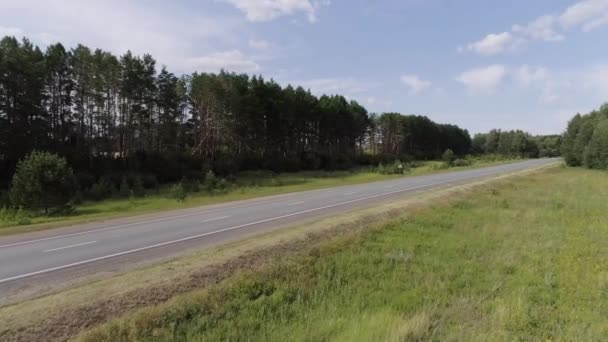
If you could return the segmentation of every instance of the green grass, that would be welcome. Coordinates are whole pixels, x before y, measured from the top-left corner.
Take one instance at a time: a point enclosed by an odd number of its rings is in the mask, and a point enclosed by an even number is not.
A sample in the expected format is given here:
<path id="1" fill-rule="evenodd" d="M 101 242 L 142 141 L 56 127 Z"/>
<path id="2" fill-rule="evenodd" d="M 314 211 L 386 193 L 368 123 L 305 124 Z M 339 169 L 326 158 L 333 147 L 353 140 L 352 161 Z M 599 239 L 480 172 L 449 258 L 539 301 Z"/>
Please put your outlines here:
<path id="1" fill-rule="evenodd" d="M 23 211 L 0 209 L 0 235 L 12 234 L 49 228 L 66 225 L 168 210 L 186 208 L 287 193 L 363 183 L 398 178 L 404 175 L 387 175 L 364 169 L 351 171 L 325 172 L 320 171 L 312 172 L 284 173 L 276 175 L 269 172 L 250 172 L 240 174 L 235 181 L 222 191 L 193 193 L 183 202 L 173 199 L 169 194 L 170 186 L 162 187 L 158 193 L 149 194 L 144 198 L 121 199 L 111 199 L 94 202 L 86 202 L 75 207 L 74 211 L 67 215 L 41 216 L 33 216 Z M 405 176 L 414 176 L 450 170 L 460 170 L 494 165 L 509 162 L 503 159 L 483 159 L 474 161 L 473 165 L 466 167 L 460 167 L 447 169 L 443 168 L 441 162 L 423 162 L 417 167 L 410 170 Z"/>
<path id="2" fill-rule="evenodd" d="M 428 340 L 493 341 L 500 340 L 604 340 L 608 333 L 608 250 L 605 245 L 608 232 L 608 173 L 578 169 L 554 168 L 544 172 L 487 186 L 471 194 L 425 209 L 391 224 L 356 235 L 343 237 L 312 248 L 304 254 L 290 257 L 258 270 L 253 270 L 213 287 L 179 297 L 163 305 L 142 310 L 104 325 L 81 336 L 82 341 L 182 341 L 197 340 L 307 341 Z"/>

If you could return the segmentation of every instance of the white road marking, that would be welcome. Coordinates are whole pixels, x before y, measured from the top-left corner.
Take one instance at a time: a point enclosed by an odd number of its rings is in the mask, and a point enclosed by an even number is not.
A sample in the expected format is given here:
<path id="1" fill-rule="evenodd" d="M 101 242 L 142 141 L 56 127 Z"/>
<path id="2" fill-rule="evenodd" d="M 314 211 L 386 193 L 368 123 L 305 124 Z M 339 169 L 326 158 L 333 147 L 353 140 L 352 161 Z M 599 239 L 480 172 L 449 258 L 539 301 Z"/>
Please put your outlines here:
<path id="1" fill-rule="evenodd" d="M 0 245 L 0 248 L 4 248 L 39 242 L 63 238 L 66 237 L 82 235 L 97 232 L 124 228 L 151 223 L 161 222 L 181 218 L 189 217 L 208 213 L 241 208 L 277 202 L 284 202 L 286 199 L 272 199 L 274 200 L 262 201 L 244 205 L 227 207 L 187 214 L 168 217 L 152 220 L 137 222 L 115 226 L 108 227 L 79 232 L 72 233 L 49 237 L 24 241 L 5 245 Z M 524 169 L 516 169 L 512 170 L 506 169 L 502 166 L 495 167 L 490 167 L 491 171 L 487 173 L 481 173 L 465 179 L 471 179 L 477 177 L 482 177 L 488 175 L 495 175 L 506 172 L 520 171 Z M 313 195 L 316 193 L 325 191 L 326 193 L 339 192 L 339 189 L 333 189 L 320 189 L 307 191 L 307 196 Z M 304 196 L 303 194 L 299 196 Z"/>
<path id="2" fill-rule="evenodd" d="M 418 189 L 433 187 L 438 185 L 467 180 L 492 175 L 498 175 L 506 170 L 500 169 L 500 170 L 483 173 L 475 174 L 468 177 L 464 177 L 457 179 L 398 190 L 339 203 L 322 207 L 307 210 L 254 222 L 210 232 L 170 241 L 156 244 L 99 257 L 37 271 L 2 279 L 0 279 L 0 284 L 29 277 L 42 274 L 65 269 L 111 258 L 135 253 L 151 249 L 178 243 L 228 231 L 240 229 L 254 225 L 264 223 L 326 209 L 376 198 Z M 522 171 L 525 172 L 525 169 L 515 169 L 508 172 Z M 77 233 L 68 235 L 79 235 Z M 533 171 L 533 169 L 527 171 Z M 190 214 L 189 216 L 196 214 Z"/>
<path id="3" fill-rule="evenodd" d="M 152 220 L 137 222 L 121 225 L 102 228 L 85 231 L 66 234 L 44 238 L 30 240 L 4 245 L 0 245 L 0 248 L 4 248 L 27 244 L 57 239 L 74 236 L 82 235 L 109 230 L 113 230 L 146 224 L 166 221 L 176 219 L 183 218 L 227 210 L 234 209 L 244 208 L 259 205 L 278 202 L 278 201 L 282 202 L 285 201 L 276 199 L 274 200 L 263 201 L 244 205 L 227 207 L 193 213 L 186 214 L 168 217 Z"/>
<path id="4" fill-rule="evenodd" d="M 293 206 L 298 205 L 306 203 L 302 201 L 303 202 L 298 202 L 286 204 L 289 206 Z"/>
<path id="5" fill-rule="evenodd" d="M 91 241 L 89 242 L 88 242 L 77 244 L 62 247 L 51 249 L 45 250 L 42 252 L 50 252 L 62 250 L 80 246 L 92 244 L 98 242 L 96 241 Z"/>
<path id="6" fill-rule="evenodd" d="M 135 253 L 178 243 L 192 240 L 207 236 L 229 231 L 236 230 L 259 224 L 270 222 L 282 219 L 331 208 L 367 200 L 418 189 L 425 188 L 456 181 L 457 180 L 451 180 L 442 182 L 398 190 L 385 193 L 352 200 L 289 214 L 267 219 L 210 232 L 156 244 L 103 256 L 64 265 L 24 274 L 2 279 L 0 279 L 0 284 L 33 276 L 69 268 L 116 257 Z M 460 181 L 479 177 L 479 175 L 470 177 L 466 177 L 459 179 Z"/>
<path id="7" fill-rule="evenodd" d="M 393 188 L 395 187 L 391 185 L 387 185 L 387 186 L 384 187 L 386 188 Z"/>
<path id="8" fill-rule="evenodd" d="M 215 221 L 225 219 L 231 217 L 229 216 L 221 216 L 223 217 L 218 217 L 205 220 L 201 221 L 201 223 L 203 223 Z"/>
<path id="9" fill-rule="evenodd" d="M 343 196 L 347 196 L 356 194 L 359 192 L 357 191 L 353 192 L 351 192 L 343 194 Z"/>

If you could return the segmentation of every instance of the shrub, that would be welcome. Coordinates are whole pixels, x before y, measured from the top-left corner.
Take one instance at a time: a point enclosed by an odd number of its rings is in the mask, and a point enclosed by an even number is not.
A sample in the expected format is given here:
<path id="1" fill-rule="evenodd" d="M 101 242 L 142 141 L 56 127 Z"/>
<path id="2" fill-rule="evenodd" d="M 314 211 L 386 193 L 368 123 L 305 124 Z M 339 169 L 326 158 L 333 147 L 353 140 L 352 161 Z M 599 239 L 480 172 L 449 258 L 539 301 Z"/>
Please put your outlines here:
<path id="1" fill-rule="evenodd" d="M 213 171 L 210 170 L 206 173 L 204 181 L 204 186 L 205 190 L 210 191 L 214 190 L 217 187 L 218 183 L 218 179 Z"/>
<path id="2" fill-rule="evenodd" d="M 348 155 L 341 153 L 333 155 L 322 155 L 323 161 L 323 168 L 328 171 L 345 170 L 351 169 L 353 165 L 351 159 Z"/>
<path id="3" fill-rule="evenodd" d="M 391 163 L 386 165 L 382 164 L 379 165 L 377 169 L 379 173 L 384 174 L 403 174 L 408 171 L 409 171 L 409 165 L 398 160 L 396 160 Z"/>
<path id="4" fill-rule="evenodd" d="M 237 161 L 233 160 L 233 157 L 230 156 L 218 157 L 213 163 L 213 171 L 217 174 L 222 176 L 226 176 L 238 172 L 239 168 Z"/>
<path id="5" fill-rule="evenodd" d="M 75 174 L 76 181 L 77 179 L 78 188 L 83 191 L 87 190 L 95 184 L 95 176 L 89 173 L 83 172 L 79 172 Z"/>
<path id="6" fill-rule="evenodd" d="M 42 210 L 46 213 L 67 208 L 75 193 L 77 188 L 76 180 L 74 176 L 73 171 L 65 159 L 57 155 L 45 152 L 40 152 L 34 151 L 18 163 L 12 182 L 10 193 L 11 201 L 14 205 L 28 209 L 37 210 Z"/>
<path id="7" fill-rule="evenodd" d="M 10 200 L 9 193 L 6 191 L 0 191 L 0 207 L 6 207 L 10 206 Z"/>
<path id="8" fill-rule="evenodd" d="M 280 179 L 273 177 L 270 180 L 269 185 L 273 187 L 280 187 L 284 185 L 283 181 Z"/>
<path id="9" fill-rule="evenodd" d="M 126 198 L 130 196 L 131 194 L 131 190 L 129 186 L 128 181 L 126 176 L 123 176 L 120 184 L 119 191 L 118 193 L 119 197 Z"/>
<path id="10" fill-rule="evenodd" d="M 451 149 L 446 149 L 442 156 L 442 161 L 448 165 L 448 166 L 452 166 L 456 157 L 454 153 Z"/>
<path id="11" fill-rule="evenodd" d="M 433 170 L 442 170 L 447 169 L 451 166 L 444 162 L 435 162 L 430 165 L 430 169 Z"/>
<path id="12" fill-rule="evenodd" d="M 181 183 L 184 187 L 188 193 L 196 193 L 200 191 L 200 183 L 198 179 L 189 179 L 184 177 L 181 181 Z"/>
<path id="13" fill-rule="evenodd" d="M 115 186 L 113 184 L 109 179 L 104 177 L 102 178 L 96 183 L 92 185 L 88 192 L 88 197 L 94 200 L 100 200 L 108 198 L 112 196 L 112 194 L 116 192 Z"/>
<path id="14" fill-rule="evenodd" d="M 145 190 L 143 182 L 141 176 L 138 174 L 133 177 L 133 178 L 131 186 L 131 190 L 132 194 L 136 197 L 141 197 L 145 196 Z"/>
<path id="15" fill-rule="evenodd" d="M 457 167 L 463 167 L 472 165 L 472 161 L 471 161 L 467 159 L 455 159 L 452 164 L 452 166 Z"/>
<path id="16" fill-rule="evenodd" d="M 26 225 L 31 223 L 30 217 L 21 208 L 17 209 L 8 207 L 2 207 L 0 210 L 0 222 L 9 225 Z"/>
<path id="17" fill-rule="evenodd" d="M 82 204 L 84 200 L 84 196 L 82 192 L 79 190 L 77 190 L 72 200 L 72 202 L 74 205 L 78 205 Z"/>
<path id="18" fill-rule="evenodd" d="M 153 174 L 145 174 L 141 176 L 141 180 L 144 188 L 147 189 L 156 189 L 159 187 L 159 183 L 157 177 Z"/>
<path id="19" fill-rule="evenodd" d="M 218 178 L 212 171 L 210 171 L 206 174 L 204 184 L 204 189 L 209 192 L 213 192 L 225 190 L 228 186 L 229 185 L 227 180 L 222 178 Z"/>
<path id="20" fill-rule="evenodd" d="M 302 168 L 308 170 L 317 170 L 321 168 L 322 166 L 323 161 L 321 157 L 316 153 L 312 152 L 305 152 L 300 156 Z"/>
<path id="21" fill-rule="evenodd" d="M 180 202 L 184 202 L 188 195 L 188 192 L 186 186 L 182 183 L 184 182 L 180 182 L 178 183 L 173 185 L 170 189 L 169 193 L 171 198 L 173 198 Z"/>
<path id="22" fill-rule="evenodd" d="M 229 184 L 227 180 L 223 178 L 219 180 L 216 187 L 216 190 L 222 190 L 220 191 L 226 190 L 229 186 Z"/>
<path id="23" fill-rule="evenodd" d="M 408 166 L 411 168 L 409 169 L 421 167 L 425 165 L 424 162 L 420 161 L 412 161 L 408 163 Z"/>

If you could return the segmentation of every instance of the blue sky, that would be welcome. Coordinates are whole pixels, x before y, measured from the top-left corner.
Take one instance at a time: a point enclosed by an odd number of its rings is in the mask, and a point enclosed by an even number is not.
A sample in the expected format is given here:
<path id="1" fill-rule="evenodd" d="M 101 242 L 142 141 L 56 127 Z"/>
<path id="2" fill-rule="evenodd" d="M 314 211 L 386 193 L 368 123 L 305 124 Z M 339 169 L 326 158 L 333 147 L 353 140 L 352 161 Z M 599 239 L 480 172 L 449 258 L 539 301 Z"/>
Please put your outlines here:
<path id="1" fill-rule="evenodd" d="M 338 93 L 358 101 L 374 112 L 390 111 L 426 115 L 437 121 L 459 124 L 473 132 L 487 131 L 492 128 L 512 129 L 519 128 L 535 133 L 561 133 L 571 116 L 577 112 L 588 112 L 608 100 L 608 0 L 512 0 L 508 1 L 454 0 L 190 0 L 185 1 L 143 0 L 80 1 L 76 0 L 1 0 L 0 5 L 0 35 L 27 36 L 42 46 L 58 41 L 70 46 L 80 43 L 122 54 L 128 49 L 138 53 L 150 53 L 173 72 L 216 71 L 222 68 L 234 71 L 261 74 L 282 84 L 290 83 L 304 86 L 316 93 Z"/>

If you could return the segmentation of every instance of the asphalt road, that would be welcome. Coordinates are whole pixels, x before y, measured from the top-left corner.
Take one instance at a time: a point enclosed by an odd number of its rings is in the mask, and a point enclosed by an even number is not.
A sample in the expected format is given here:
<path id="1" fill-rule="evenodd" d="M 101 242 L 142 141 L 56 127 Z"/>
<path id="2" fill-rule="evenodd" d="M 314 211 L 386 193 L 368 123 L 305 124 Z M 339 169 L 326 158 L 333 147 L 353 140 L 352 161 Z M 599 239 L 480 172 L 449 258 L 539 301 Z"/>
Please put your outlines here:
<path id="1" fill-rule="evenodd" d="M 217 205 L 137 217 L 49 230 L 40 232 L 0 238 L 0 286 L 12 284 L 40 281 L 47 276 L 70 269 L 86 266 L 90 273 L 97 267 L 106 263 L 124 263 L 136 261 L 152 251 L 162 253 L 169 245 L 175 249 L 194 245 L 198 246 L 215 245 L 237 237 L 266 230 L 304 219 L 341 212 L 348 209 L 364 207 L 408 193 L 470 182 L 510 172 L 523 170 L 554 162 L 556 159 L 540 159 L 458 172 L 449 172 L 425 176 L 409 177 L 386 181 L 295 193 Z"/>

